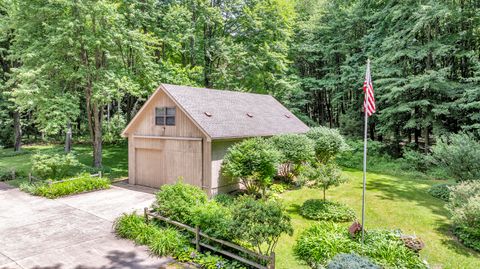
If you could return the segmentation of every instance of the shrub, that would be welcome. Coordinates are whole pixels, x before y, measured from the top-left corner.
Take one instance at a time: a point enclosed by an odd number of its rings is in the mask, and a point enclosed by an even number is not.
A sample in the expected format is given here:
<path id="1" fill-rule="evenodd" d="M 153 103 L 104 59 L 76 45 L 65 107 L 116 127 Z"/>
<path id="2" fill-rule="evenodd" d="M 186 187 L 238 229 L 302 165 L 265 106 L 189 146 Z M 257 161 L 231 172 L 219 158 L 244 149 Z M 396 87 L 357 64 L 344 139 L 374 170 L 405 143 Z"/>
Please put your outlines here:
<path id="1" fill-rule="evenodd" d="M 281 164 L 282 162 L 281 171 L 281 175 L 291 180 L 297 176 L 303 164 L 313 159 L 315 155 L 314 145 L 313 141 L 304 135 L 296 134 L 284 134 L 275 136 L 270 139 L 274 145 L 281 154 Z"/>
<path id="2" fill-rule="evenodd" d="M 22 183 L 19 188 L 23 191 L 30 193 L 34 195 L 41 196 L 52 199 L 69 195 L 90 191 L 109 188 L 111 183 L 109 179 L 105 178 L 92 177 L 90 174 L 81 174 L 76 178 L 72 180 L 57 183 L 53 184 L 41 183 Z"/>
<path id="3" fill-rule="evenodd" d="M 428 191 L 429 194 L 434 197 L 442 200 L 447 201 L 449 200 L 450 192 L 450 187 L 453 185 L 449 184 L 436 184 L 432 186 L 431 186 Z"/>
<path id="4" fill-rule="evenodd" d="M 233 205 L 235 201 L 235 197 L 231 195 L 227 194 L 218 194 L 213 197 L 213 198 L 218 204 L 229 207 L 229 206 Z"/>
<path id="5" fill-rule="evenodd" d="M 285 190 L 289 187 L 283 184 L 273 184 L 268 188 L 274 193 L 280 194 L 284 192 L 285 192 Z"/>
<path id="6" fill-rule="evenodd" d="M 348 253 L 352 252 L 357 253 L 362 256 L 369 257 L 370 260 L 383 267 L 404 268 L 427 268 L 425 264 L 414 251 L 407 248 L 399 238 L 400 234 L 389 231 L 374 230 L 366 232 L 364 246 L 356 239 L 352 239 L 347 231 L 346 227 L 330 222 L 319 222 L 302 232 L 298 238 L 294 247 L 294 253 L 297 258 L 305 262 L 313 268 L 318 268 L 324 266 L 335 256 L 341 253 Z"/>
<path id="7" fill-rule="evenodd" d="M 256 200 L 250 197 L 242 197 L 237 200 L 232 212 L 233 221 L 232 226 L 232 230 L 234 235 L 238 240 L 247 242 L 253 246 L 257 251 L 268 255 L 274 250 L 281 235 L 285 233 L 291 235 L 293 234 L 293 229 L 291 223 L 290 218 L 280 203 L 273 200 Z"/>
<path id="8" fill-rule="evenodd" d="M 32 157 L 33 161 L 32 166 L 32 170 L 35 175 L 42 179 L 58 179 L 73 175 L 75 168 L 80 165 L 74 155 L 70 154 L 55 154 L 51 155 L 43 154 L 37 154 Z"/>
<path id="9" fill-rule="evenodd" d="M 211 236 L 223 239 L 228 240 L 232 238 L 232 234 L 230 230 L 232 225 L 232 217 L 230 209 L 219 204 L 214 200 L 212 200 L 207 203 L 196 206 L 192 211 L 192 225 L 198 225 L 202 231 Z"/>
<path id="10" fill-rule="evenodd" d="M 317 163 L 314 165 L 310 166 L 305 169 L 304 175 L 310 183 L 309 187 L 319 188 L 323 190 L 323 199 L 326 200 L 326 190 L 333 186 L 337 186 L 346 181 L 346 179 L 342 176 L 340 168 L 333 162 L 326 163 Z"/>
<path id="11" fill-rule="evenodd" d="M 352 253 L 349 254 L 343 253 L 336 255 L 330 262 L 326 268 L 329 269 L 380 269 L 381 267 L 377 265 L 372 263 L 368 258 L 362 257 L 356 254 Z"/>
<path id="12" fill-rule="evenodd" d="M 151 252 L 159 256 L 173 255 L 186 245 L 188 245 L 188 242 L 185 237 L 181 235 L 178 231 L 172 228 L 160 228 L 151 224 L 145 223 L 144 219 L 134 213 L 129 214 L 125 214 L 114 221 L 114 230 L 117 235 L 123 238 L 133 240 L 135 243 L 148 246 Z"/>
<path id="13" fill-rule="evenodd" d="M 406 149 L 404 149 L 403 154 L 403 158 L 405 161 L 405 165 L 407 169 L 413 167 L 416 171 L 425 172 L 432 166 L 433 161 L 430 155 L 426 155 L 414 150 Z"/>
<path id="14" fill-rule="evenodd" d="M 327 201 L 316 199 L 311 199 L 304 202 L 300 209 L 300 214 L 305 217 L 309 219 L 318 220 L 329 220 L 337 222 L 342 222 L 351 221 L 356 218 L 355 213 L 352 209 L 342 204 L 335 202 Z"/>
<path id="15" fill-rule="evenodd" d="M 451 188 L 450 199 L 447 208 L 451 214 L 454 227 L 454 232 L 463 244 L 476 250 L 480 251 L 480 181 L 474 181 L 472 182 L 467 182 L 461 183 Z"/>
<path id="16" fill-rule="evenodd" d="M 162 215 L 171 219 L 187 224 L 192 224 L 192 212 L 197 206 L 206 204 L 207 200 L 207 196 L 199 187 L 188 184 L 179 182 L 169 185 L 163 185 L 160 189 L 160 191 L 156 193 L 156 201 L 154 205 L 155 209 Z"/>
<path id="17" fill-rule="evenodd" d="M 448 137 L 441 137 L 437 143 L 433 148 L 433 157 L 440 166 L 444 166 L 449 175 L 456 179 L 457 181 L 476 180 L 480 180 L 480 143 L 471 135 L 462 133 L 458 134 L 455 134 Z"/>
<path id="18" fill-rule="evenodd" d="M 343 137 L 338 130 L 325 127 L 316 127 L 309 130 L 306 135 L 314 141 L 314 148 L 316 157 L 319 162 L 326 163 L 332 160 L 339 154 L 348 149 L 348 146 L 345 141 Z"/>
<path id="19" fill-rule="evenodd" d="M 230 147 L 223 160 L 222 169 L 224 175 L 240 181 L 245 187 L 248 193 L 254 194 L 258 194 L 261 189 L 264 195 L 266 189 L 275 175 L 280 158 L 280 154 L 271 143 L 262 138 L 250 138 L 252 139 L 247 139 Z"/>

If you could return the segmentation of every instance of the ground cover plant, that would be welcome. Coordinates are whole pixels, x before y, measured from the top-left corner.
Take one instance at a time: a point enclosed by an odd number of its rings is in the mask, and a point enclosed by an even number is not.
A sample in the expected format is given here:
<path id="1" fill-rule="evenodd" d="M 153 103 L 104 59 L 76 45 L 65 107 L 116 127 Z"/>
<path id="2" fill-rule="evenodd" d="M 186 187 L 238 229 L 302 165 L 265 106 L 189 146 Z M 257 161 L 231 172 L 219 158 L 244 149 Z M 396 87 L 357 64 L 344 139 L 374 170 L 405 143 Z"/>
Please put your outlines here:
<path id="1" fill-rule="evenodd" d="M 87 173 L 77 175 L 74 179 L 62 182 L 54 183 L 50 184 L 49 182 L 45 181 L 39 181 L 30 183 L 24 182 L 20 184 L 20 189 L 33 195 L 46 197 L 51 199 L 95 190 L 106 189 L 110 187 L 111 181 L 107 178 L 100 178 L 96 176 L 93 176 Z"/>
<path id="2" fill-rule="evenodd" d="M 436 184 L 429 188 L 428 193 L 434 197 L 435 197 L 444 201 L 448 201 L 450 196 L 451 188 L 451 187 L 455 186 L 452 184 Z"/>
<path id="3" fill-rule="evenodd" d="M 337 202 L 321 200 L 322 199 L 310 199 L 305 201 L 300 208 L 300 214 L 305 217 L 309 219 L 316 220 L 322 220 L 326 221 L 330 220 L 336 222 L 341 222 L 352 221 L 356 218 L 355 213 L 352 209 L 347 206 Z"/>
<path id="4" fill-rule="evenodd" d="M 301 260 L 305 262 L 313 268 L 327 265 L 331 260 L 335 256 L 342 253 L 354 252 L 367 257 L 375 263 L 387 268 L 428 268 L 420 258 L 416 253 L 406 247 L 400 239 L 398 234 L 392 231 L 384 230 L 371 230 L 366 233 L 365 242 L 363 247 L 358 238 L 351 238 L 346 225 L 339 225 L 332 222 L 320 222 L 302 232 L 298 239 L 294 248 L 295 255 Z"/>
<path id="5" fill-rule="evenodd" d="M 371 262 L 368 258 L 357 255 L 352 253 L 349 254 L 343 253 L 336 255 L 328 264 L 326 268 L 329 269 L 354 269 L 352 268 L 361 269 L 381 269 L 381 267 Z"/>

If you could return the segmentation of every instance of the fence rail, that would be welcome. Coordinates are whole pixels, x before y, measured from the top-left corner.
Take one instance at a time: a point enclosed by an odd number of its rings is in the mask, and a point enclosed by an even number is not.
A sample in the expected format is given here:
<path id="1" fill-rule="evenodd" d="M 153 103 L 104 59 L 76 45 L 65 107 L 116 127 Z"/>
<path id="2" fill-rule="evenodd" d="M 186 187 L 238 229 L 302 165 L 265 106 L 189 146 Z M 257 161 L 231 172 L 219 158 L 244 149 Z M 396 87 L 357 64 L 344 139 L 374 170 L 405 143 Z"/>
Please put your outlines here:
<path id="1" fill-rule="evenodd" d="M 245 248 L 235 244 L 219 239 L 210 236 L 202 232 L 201 231 L 198 226 L 194 228 L 185 224 L 175 221 L 160 215 L 159 214 L 149 210 L 148 208 L 144 208 L 144 217 L 148 224 L 149 217 L 160 220 L 184 229 L 195 234 L 195 239 L 192 240 L 192 243 L 195 244 L 197 251 L 200 251 L 202 247 L 229 257 L 243 263 L 259 269 L 275 269 L 275 254 L 273 251 L 269 256 L 258 253 Z M 263 265 L 230 252 L 208 244 L 200 241 L 204 238 L 222 245 L 236 250 L 259 259 L 268 263 L 267 267 Z"/>

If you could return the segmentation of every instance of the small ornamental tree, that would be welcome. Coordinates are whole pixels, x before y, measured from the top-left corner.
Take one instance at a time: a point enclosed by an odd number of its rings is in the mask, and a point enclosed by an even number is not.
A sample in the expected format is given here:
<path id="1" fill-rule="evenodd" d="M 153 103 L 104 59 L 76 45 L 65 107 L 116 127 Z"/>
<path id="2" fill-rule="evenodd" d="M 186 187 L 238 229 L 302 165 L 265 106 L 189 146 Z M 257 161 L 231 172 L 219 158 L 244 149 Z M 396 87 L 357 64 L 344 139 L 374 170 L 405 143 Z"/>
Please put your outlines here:
<path id="1" fill-rule="evenodd" d="M 314 142 L 310 139 L 304 135 L 296 134 L 284 134 L 275 136 L 270 139 L 273 144 L 276 148 L 281 154 L 281 162 L 282 164 L 280 174 L 286 178 L 291 180 L 295 178 L 299 173 L 302 167 L 306 162 L 310 161 L 315 158 Z"/>
<path id="2" fill-rule="evenodd" d="M 321 126 L 319 127 L 312 128 L 307 132 L 306 136 L 314 141 L 314 145 L 315 155 L 318 161 L 322 163 L 326 163 L 334 159 L 339 154 L 348 149 L 348 146 L 345 141 L 343 137 L 338 130 Z"/>
<path id="3" fill-rule="evenodd" d="M 265 190 L 271 183 L 272 178 L 275 176 L 280 158 L 280 154 L 271 143 L 262 138 L 250 138 L 252 139 L 247 139 L 230 147 L 223 160 L 222 169 L 224 175 L 240 181 L 245 187 L 248 193 L 254 194 L 258 194 L 260 190 L 265 194 Z"/>
<path id="4" fill-rule="evenodd" d="M 274 251 L 281 235 L 285 233 L 289 235 L 293 235 L 293 230 L 290 218 L 280 203 L 274 200 L 256 200 L 251 197 L 246 196 L 239 199 L 235 205 L 232 212 L 233 222 L 232 231 L 237 239 L 248 243 L 260 253 L 267 255 Z"/>
<path id="5" fill-rule="evenodd" d="M 326 192 L 329 188 L 333 186 L 337 186 L 346 181 L 346 179 L 342 176 L 341 171 L 335 163 L 331 161 L 325 164 L 319 162 L 313 165 L 308 167 L 305 172 L 305 177 L 310 181 L 310 187 L 323 189 L 323 200 L 326 201 Z"/>

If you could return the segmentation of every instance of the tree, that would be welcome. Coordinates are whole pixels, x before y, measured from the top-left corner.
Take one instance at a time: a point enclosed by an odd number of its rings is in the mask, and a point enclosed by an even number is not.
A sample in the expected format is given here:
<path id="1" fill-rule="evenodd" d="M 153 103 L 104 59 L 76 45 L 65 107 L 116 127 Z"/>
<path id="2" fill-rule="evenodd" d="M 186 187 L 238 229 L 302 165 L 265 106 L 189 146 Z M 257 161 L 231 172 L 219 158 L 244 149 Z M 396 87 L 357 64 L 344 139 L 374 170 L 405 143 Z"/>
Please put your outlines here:
<path id="1" fill-rule="evenodd" d="M 317 162 L 321 163 L 326 164 L 330 162 L 335 159 L 337 155 L 349 148 L 345 141 L 343 137 L 338 130 L 325 127 L 318 127 L 312 128 L 307 132 L 306 136 L 314 141 L 315 155 Z"/>
<path id="2" fill-rule="evenodd" d="M 281 159 L 282 165 L 281 170 L 281 174 L 287 178 L 291 180 L 295 178 L 300 172 L 302 166 L 306 164 L 313 159 L 315 155 L 314 146 L 314 142 L 308 138 L 304 135 L 296 134 L 285 134 L 281 135 L 274 136 L 270 139 L 279 152 L 282 154 Z"/>
<path id="3" fill-rule="evenodd" d="M 323 200 L 326 201 L 326 191 L 333 186 L 337 186 L 346 181 L 346 179 L 342 176 L 341 171 L 338 167 L 334 162 L 322 163 L 318 162 L 311 166 L 306 170 L 304 175 L 310 182 L 310 187 L 317 188 L 321 188 L 323 191 Z"/>
<path id="4" fill-rule="evenodd" d="M 222 172 L 225 176 L 230 177 L 241 182 L 249 193 L 258 194 L 260 189 L 264 195 L 266 190 L 276 173 L 280 158 L 280 154 L 273 145 L 263 138 L 249 138 L 231 146 L 224 157 L 222 165 Z"/>

